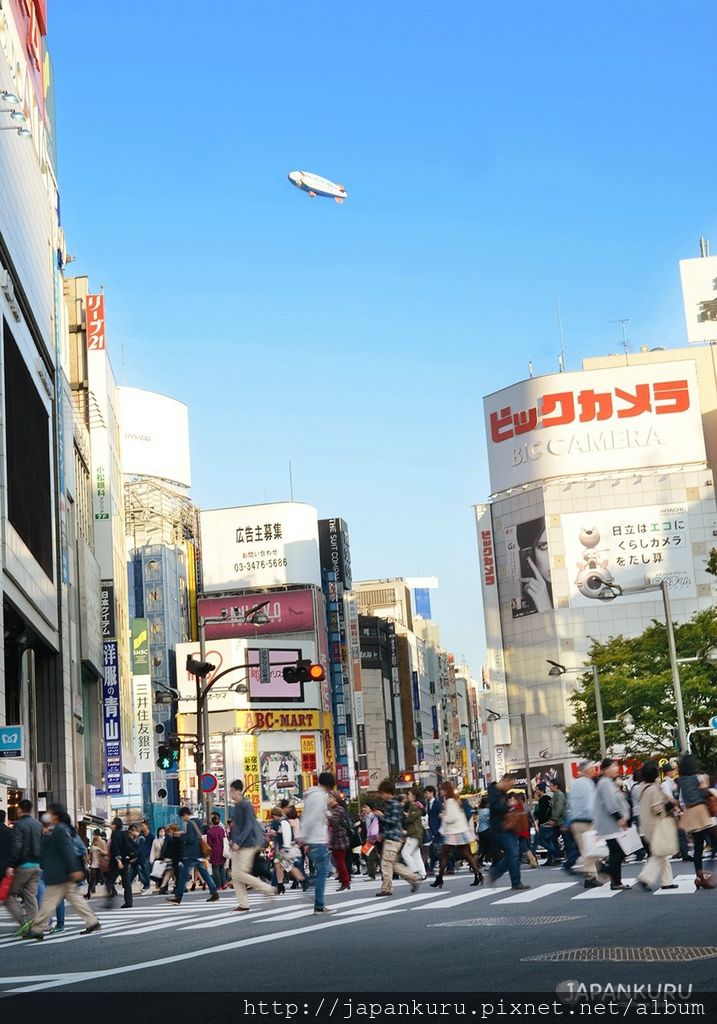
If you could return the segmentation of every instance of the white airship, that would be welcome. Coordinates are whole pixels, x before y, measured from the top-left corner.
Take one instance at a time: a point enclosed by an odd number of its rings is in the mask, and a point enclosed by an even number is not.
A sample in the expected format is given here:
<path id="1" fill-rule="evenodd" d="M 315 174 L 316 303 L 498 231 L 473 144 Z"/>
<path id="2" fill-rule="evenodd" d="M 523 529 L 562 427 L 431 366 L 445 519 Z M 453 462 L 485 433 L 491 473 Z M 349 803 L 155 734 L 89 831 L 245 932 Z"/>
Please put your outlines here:
<path id="1" fill-rule="evenodd" d="M 318 196 L 330 198 L 334 198 L 337 203 L 342 203 L 347 196 L 345 186 L 333 182 L 325 178 L 307 171 L 292 171 L 287 176 L 293 185 L 302 190 L 308 192 L 309 196 L 313 198 Z"/>

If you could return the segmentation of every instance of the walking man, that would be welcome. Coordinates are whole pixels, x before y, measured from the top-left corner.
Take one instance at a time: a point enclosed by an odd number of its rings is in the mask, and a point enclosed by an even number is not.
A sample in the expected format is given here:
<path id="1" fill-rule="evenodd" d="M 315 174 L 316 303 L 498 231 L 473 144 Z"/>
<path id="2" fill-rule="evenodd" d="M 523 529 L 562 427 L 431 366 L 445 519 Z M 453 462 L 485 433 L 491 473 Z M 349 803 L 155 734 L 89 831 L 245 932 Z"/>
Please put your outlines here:
<path id="1" fill-rule="evenodd" d="M 275 896 L 277 890 L 252 874 L 254 859 L 264 843 L 263 831 L 256 818 L 252 804 L 244 795 L 244 786 L 242 780 L 235 780 L 230 787 L 230 795 L 232 802 L 230 838 L 232 882 L 238 902 L 235 912 L 246 912 L 250 910 L 247 888 L 251 888 L 258 892 L 268 896 Z"/>
<path id="2" fill-rule="evenodd" d="M 315 867 L 314 914 L 330 914 L 334 912 L 325 906 L 325 888 L 329 870 L 328 823 L 329 795 L 335 787 L 335 776 L 329 772 L 322 772 L 319 776 L 317 787 L 310 788 L 305 795 L 301 826 L 302 841 L 308 844 L 310 861 Z"/>
<path id="3" fill-rule="evenodd" d="M 75 912 L 84 922 L 87 927 L 79 934 L 88 935 L 101 929 L 99 920 L 78 892 L 77 883 L 85 877 L 84 862 L 73 847 L 71 831 L 65 821 L 69 820 L 64 805 L 54 802 L 49 808 L 51 828 L 42 839 L 41 861 L 46 888 L 41 910 L 22 938 L 43 941 L 46 927 L 61 901 L 66 901 Z"/>
<path id="4" fill-rule="evenodd" d="M 117 894 L 115 885 L 118 875 L 122 880 L 124 900 L 121 909 L 131 908 L 133 904 L 132 891 L 132 867 L 138 856 L 136 848 L 129 835 L 123 828 L 123 820 L 116 816 L 111 823 L 111 833 L 109 845 L 109 866 L 106 878 L 107 898 L 107 906 L 112 907 L 114 899 Z"/>
<path id="5" fill-rule="evenodd" d="M 383 809 L 376 812 L 382 818 L 381 827 L 383 838 L 381 861 L 382 885 L 376 895 L 378 897 L 392 896 L 393 877 L 394 873 L 408 881 L 414 893 L 420 880 L 418 875 L 403 865 L 398 859 L 404 839 L 404 813 L 402 803 L 396 798 L 394 784 L 389 780 L 384 780 L 379 786 L 378 792 L 383 798 Z"/>
<path id="6" fill-rule="evenodd" d="M 521 882 L 520 867 L 519 838 L 512 830 L 504 828 L 504 821 L 509 809 L 507 794 L 517 780 L 514 775 L 506 774 L 500 781 L 490 783 L 487 793 L 489 802 L 493 848 L 490 880 L 491 886 L 508 870 L 513 890 L 523 891 L 531 887 Z"/>
<path id="7" fill-rule="evenodd" d="M 210 895 L 206 902 L 215 902 L 220 899 L 217 888 L 205 865 L 201 850 L 202 833 L 189 808 L 183 807 L 179 813 L 185 825 L 182 865 L 179 881 L 174 893 L 173 897 L 167 898 L 167 902 L 174 905 L 180 905 L 189 879 L 196 869 L 203 881 L 207 884 L 210 891 Z"/>
<path id="8" fill-rule="evenodd" d="M 141 822 L 139 835 L 136 843 L 138 856 L 138 860 L 135 868 L 133 872 L 133 878 L 139 876 L 142 886 L 142 893 L 147 894 L 150 890 L 151 851 L 155 836 L 146 820 Z"/>
<path id="9" fill-rule="evenodd" d="M 5 905 L 10 914 L 20 927 L 20 932 L 27 930 L 38 912 L 37 892 L 41 874 L 40 861 L 42 837 L 42 825 L 32 814 L 32 803 L 24 798 L 18 804 L 16 821 L 12 830 L 12 839 L 8 864 L 5 874 L 13 877 L 12 888 Z"/>
<path id="10" fill-rule="evenodd" d="M 594 779 L 594 763 L 583 759 L 578 764 L 579 777 L 572 784 L 568 798 L 568 811 L 571 832 L 579 850 L 580 855 L 574 865 L 574 869 L 585 874 L 584 888 L 595 888 L 603 884 L 599 881 L 597 865 L 600 858 L 587 855 L 584 837 L 587 832 L 592 830 L 596 787 Z"/>

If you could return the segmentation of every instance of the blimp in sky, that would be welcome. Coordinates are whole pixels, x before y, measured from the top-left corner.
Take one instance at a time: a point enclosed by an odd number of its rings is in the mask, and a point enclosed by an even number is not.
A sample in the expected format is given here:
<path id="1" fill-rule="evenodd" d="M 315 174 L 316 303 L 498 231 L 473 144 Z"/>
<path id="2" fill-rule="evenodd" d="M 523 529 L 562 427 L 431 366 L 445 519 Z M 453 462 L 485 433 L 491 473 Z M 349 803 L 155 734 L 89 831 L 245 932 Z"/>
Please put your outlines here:
<path id="1" fill-rule="evenodd" d="M 293 171 L 288 174 L 289 180 L 298 188 L 307 192 L 313 198 L 318 196 L 330 198 L 334 198 L 337 203 L 342 203 L 347 196 L 345 187 L 313 173 L 305 171 Z"/>

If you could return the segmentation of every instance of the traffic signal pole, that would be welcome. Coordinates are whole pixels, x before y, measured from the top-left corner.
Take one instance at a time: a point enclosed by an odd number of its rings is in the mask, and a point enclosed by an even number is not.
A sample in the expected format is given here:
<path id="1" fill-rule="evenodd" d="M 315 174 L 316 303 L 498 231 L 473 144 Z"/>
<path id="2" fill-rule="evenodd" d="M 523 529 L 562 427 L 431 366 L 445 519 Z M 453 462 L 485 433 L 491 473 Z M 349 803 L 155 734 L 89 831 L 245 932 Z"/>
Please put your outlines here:
<path id="1" fill-rule="evenodd" d="M 202 794 L 200 784 L 200 778 L 205 769 L 211 767 L 210 737 L 210 731 L 207 693 L 208 687 L 204 687 L 201 679 L 195 676 L 197 687 L 197 724 L 198 744 L 197 749 L 199 758 L 201 750 L 201 768 L 198 759 L 197 766 L 197 772 L 198 806 L 203 800 L 204 808 L 204 818 L 207 825 L 210 821 L 212 802 L 211 794 L 207 793 Z M 206 662 L 206 619 L 199 617 L 199 638 L 200 650 L 199 661 Z"/>

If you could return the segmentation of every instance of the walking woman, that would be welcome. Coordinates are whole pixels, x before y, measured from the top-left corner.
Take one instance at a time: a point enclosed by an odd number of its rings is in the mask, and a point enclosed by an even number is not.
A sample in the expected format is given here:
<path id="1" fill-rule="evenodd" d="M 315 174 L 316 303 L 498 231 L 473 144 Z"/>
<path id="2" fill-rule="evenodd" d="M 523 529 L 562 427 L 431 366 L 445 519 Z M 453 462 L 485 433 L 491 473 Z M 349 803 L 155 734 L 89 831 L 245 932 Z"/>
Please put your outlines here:
<path id="1" fill-rule="evenodd" d="M 651 892 L 657 887 L 659 881 L 662 889 L 675 889 L 679 887 L 674 883 L 670 860 L 678 851 L 678 842 L 677 827 L 671 805 L 661 787 L 659 781 L 659 770 L 656 761 L 648 761 L 642 767 L 642 786 L 639 796 L 638 814 L 641 834 L 649 848 L 649 857 L 637 879 L 639 885 L 645 890 Z"/>
<path id="2" fill-rule="evenodd" d="M 490 826 L 490 812 L 487 794 L 480 798 L 477 819 L 477 830 L 478 847 L 477 862 L 482 868 L 485 864 L 486 860 L 490 860 L 491 835 Z"/>
<path id="3" fill-rule="evenodd" d="M 277 885 L 277 894 L 282 895 L 285 891 L 284 879 L 288 874 L 293 881 L 301 885 L 305 892 L 308 887 L 308 882 L 303 874 L 296 865 L 300 852 L 294 841 L 293 832 L 289 821 L 281 808 L 273 808 L 271 812 L 271 822 L 275 848 L 274 863 Z"/>
<path id="4" fill-rule="evenodd" d="M 699 762 L 695 756 L 687 753 L 682 755 L 679 761 L 679 792 L 681 801 L 685 808 L 680 818 L 680 827 L 686 833 L 692 833 L 693 841 L 693 856 L 695 872 L 695 885 L 697 889 L 707 889 L 715 887 L 714 875 L 703 873 L 703 854 L 705 842 L 710 835 L 714 835 L 716 819 L 712 814 L 710 804 L 714 802 L 714 797 L 709 788 L 709 777 L 701 772 Z"/>
<path id="5" fill-rule="evenodd" d="M 339 884 L 338 891 L 350 890 L 350 876 L 347 864 L 347 854 L 350 845 L 349 836 L 349 821 L 347 811 L 341 798 L 338 794 L 332 792 L 329 796 L 329 821 L 330 839 L 329 846 L 334 864 L 336 868 Z"/>
<path id="6" fill-rule="evenodd" d="M 441 834 L 443 838 L 439 861 L 439 873 L 431 887 L 442 888 L 444 871 L 451 851 L 457 858 L 466 860 L 472 869 L 474 876 L 473 887 L 483 884 L 483 875 L 470 849 L 471 844 L 475 841 L 475 835 L 469 828 L 467 818 L 450 782 L 443 782 L 440 787 L 443 804 L 441 815 Z"/>
<path id="7" fill-rule="evenodd" d="M 93 894 L 95 894 L 97 885 L 102 881 L 103 873 L 107 858 L 107 844 L 102 838 L 101 833 L 99 829 L 94 829 L 92 841 L 89 851 L 89 869 L 88 888 L 85 898 L 90 899 Z"/>
<path id="8" fill-rule="evenodd" d="M 406 794 L 406 802 L 404 806 L 404 828 L 407 836 L 401 851 L 401 856 L 406 866 L 423 880 L 426 876 L 425 865 L 421 853 L 421 846 L 424 830 L 422 822 L 423 808 L 417 801 L 417 795 L 415 790 L 408 790 Z"/>
<path id="9" fill-rule="evenodd" d="M 600 764 L 601 776 L 596 789 L 594 811 L 594 827 L 596 832 L 605 839 L 608 847 L 608 869 L 611 881 L 611 890 L 628 890 L 629 886 L 622 883 L 621 870 L 625 855 L 618 841 L 619 832 L 627 827 L 630 815 L 628 801 L 616 781 L 619 771 L 618 763 L 606 757 Z"/>

